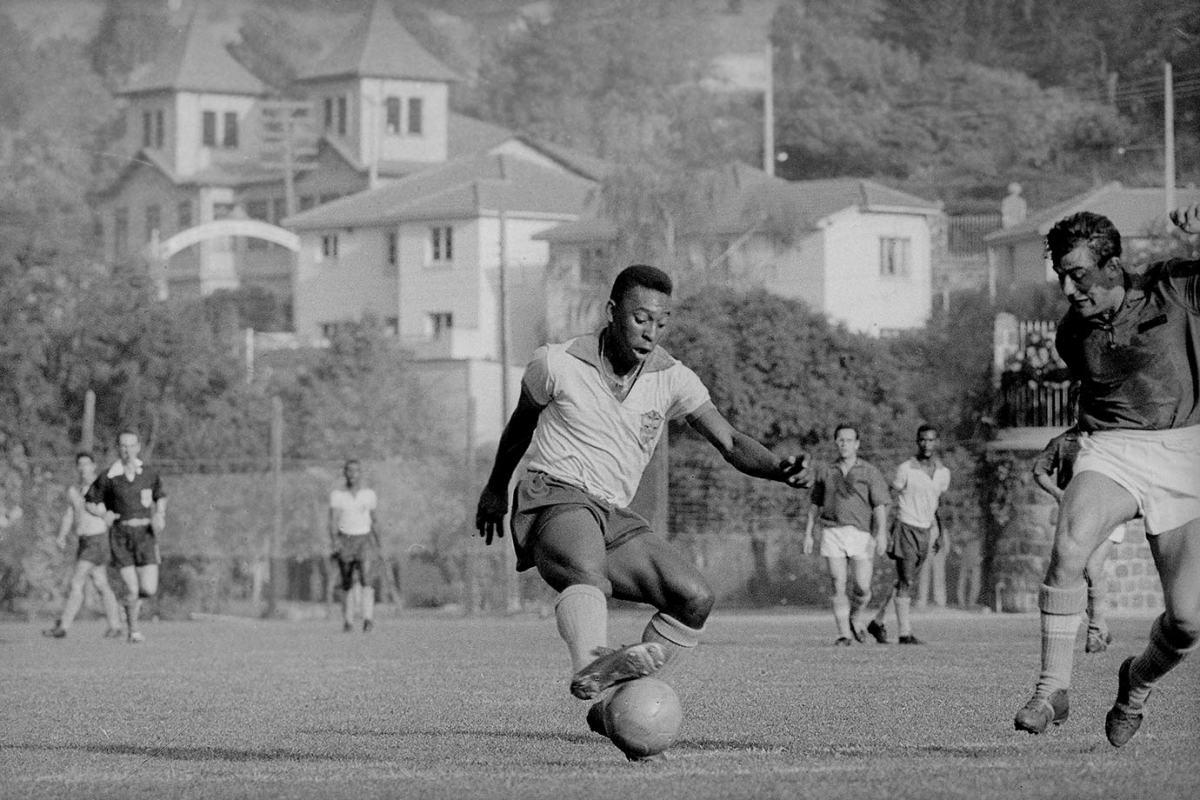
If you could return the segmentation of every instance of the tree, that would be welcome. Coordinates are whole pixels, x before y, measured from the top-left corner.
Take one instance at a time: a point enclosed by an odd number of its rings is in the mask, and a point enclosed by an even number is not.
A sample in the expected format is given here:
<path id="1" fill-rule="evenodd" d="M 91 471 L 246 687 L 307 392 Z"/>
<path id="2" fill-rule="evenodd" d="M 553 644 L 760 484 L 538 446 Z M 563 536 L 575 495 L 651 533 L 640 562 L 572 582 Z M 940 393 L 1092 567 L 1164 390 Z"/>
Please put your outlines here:
<path id="1" fill-rule="evenodd" d="M 158 54 L 159 47 L 172 33 L 165 3 L 160 0 L 107 0 L 95 37 L 90 46 L 91 63 L 94 71 L 111 83 L 118 83 L 126 78 L 134 67 L 152 61 Z"/>

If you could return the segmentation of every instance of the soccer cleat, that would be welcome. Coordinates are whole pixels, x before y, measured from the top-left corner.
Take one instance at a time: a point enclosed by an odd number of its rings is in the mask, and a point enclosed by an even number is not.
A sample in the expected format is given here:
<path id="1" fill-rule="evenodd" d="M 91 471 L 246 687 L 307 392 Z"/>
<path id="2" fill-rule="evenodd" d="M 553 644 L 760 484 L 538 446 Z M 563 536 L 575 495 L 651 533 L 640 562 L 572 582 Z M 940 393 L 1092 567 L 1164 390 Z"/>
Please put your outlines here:
<path id="1" fill-rule="evenodd" d="M 372 631 L 374 627 L 373 621 L 368 619 L 363 621 L 363 625 L 362 629 L 364 633 L 368 633 Z"/>
<path id="2" fill-rule="evenodd" d="M 867 632 L 874 637 L 878 644 L 887 644 L 888 642 L 886 625 L 882 623 L 872 620 L 867 627 Z"/>
<path id="3" fill-rule="evenodd" d="M 343 628 L 343 632 L 349 633 L 354 631 L 354 625 L 349 621 L 344 621 Z"/>
<path id="4" fill-rule="evenodd" d="M 838 637 L 835 642 L 835 646 L 839 646 L 848 647 L 852 645 L 852 639 L 848 637 Z"/>
<path id="5" fill-rule="evenodd" d="M 43 635 L 50 638 L 61 639 L 67 637 L 67 631 L 59 625 L 57 624 L 50 629 L 46 629 L 42 631 Z"/>
<path id="6" fill-rule="evenodd" d="M 1143 714 L 1140 706 L 1135 709 L 1130 707 L 1129 700 L 1130 669 L 1134 658 L 1129 656 L 1122 664 L 1118 673 L 1118 693 L 1115 704 L 1107 713 L 1105 723 L 1106 737 L 1112 746 L 1120 747 L 1127 743 L 1138 730 L 1143 719 Z"/>
<path id="7" fill-rule="evenodd" d="M 867 632 L 862 625 L 852 620 L 851 620 L 850 625 L 853 638 L 860 643 L 865 643 Z"/>
<path id="8" fill-rule="evenodd" d="M 1106 651 L 1113 640 L 1112 635 L 1106 631 L 1102 631 L 1098 629 L 1088 628 L 1085 646 L 1085 653 L 1096 653 Z"/>
<path id="9" fill-rule="evenodd" d="M 650 675 L 662 667 L 666 660 L 666 655 L 662 646 L 655 642 L 643 642 L 604 652 L 589 664 L 579 670 L 572 678 L 570 691 L 576 698 L 588 700 L 594 699 L 607 688 L 633 679 Z"/>
<path id="10" fill-rule="evenodd" d="M 138 631 L 130 631 L 128 635 L 128 642 L 132 644 L 143 643 L 145 639 L 144 635 Z"/>
<path id="11" fill-rule="evenodd" d="M 1014 729 L 1034 734 L 1042 734 L 1051 724 L 1060 725 L 1069 717 L 1068 693 L 1066 689 L 1060 689 L 1051 694 L 1048 698 L 1036 696 L 1030 699 L 1022 709 L 1018 711 L 1014 719 Z"/>
<path id="12" fill-rule="evenodd" d="M 898 644 L 917 645 L 922 645 L 926 643 L 919 639 L 914 635 L 909 634 L 898 637 Z"/>
<path id="13" fill-rule="evenodd" d="M 126 635 L 122 628 L 108 628 L 103 635 L 103 638 L 110 639 L 117 639 L 122 638 Z"/>

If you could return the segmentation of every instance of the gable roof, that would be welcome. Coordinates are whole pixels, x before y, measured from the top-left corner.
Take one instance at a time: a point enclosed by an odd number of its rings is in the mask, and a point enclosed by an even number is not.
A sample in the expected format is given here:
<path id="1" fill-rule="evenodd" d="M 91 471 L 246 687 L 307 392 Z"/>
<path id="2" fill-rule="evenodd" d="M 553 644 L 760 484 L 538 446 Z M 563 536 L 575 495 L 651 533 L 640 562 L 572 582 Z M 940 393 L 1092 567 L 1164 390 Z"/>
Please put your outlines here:
<path id="1" fill-rule="evenodd" d="M 269 93 L 268 86 L 233 57 L 215 32 L 197 19 L 198 4 L 184 26 L 165 42 L 154 61 L 140 65 L 133 70 L 117 94 L 132 95 L 163 91 L 178 91 L 259 96 Z"/>
<path id="2" fill-rule="evenodd" d="M 1044 237 L 1055 223 L 1067 216 L 1082 211 L 1088 211 L 1106 216 L 1127 239 L 1144 236 L 1166 225 L 1166 200 L 1164 187 L 1125 187 L 1122 183 L 1114 181 L 1030 215 L 1020 223 L 986 235 L 983 240 L 988 246 L 1026 239 Z M 1176 188 L 1176 200 L 1178 205 L 1200 202 L 1200 190 L 1194 187 Z"/>
<path id="3" fill-rule="evenodd" d="M 297 80 L 303 82 L 353 77 L 398 78 L 447 82 L 457 82 L 460 77 L 422 47 L 395 17 L 390 0 L 374 0 L 369 11 L 343 40 L 333 47 L 325 57 L 308 70 L 301 72 Z"/>
<path id="4" fill-rule="evenodd" d="M 680 231 L 692 235 L 739 235 L 762 223 L 776 229 L 785 226 L 793 230 L 814 230 L 821 220 L 847 208 L 858 208 L 863 211 L 923 214 L 940 213 L 940 207 L 937 203 L 861 178 L 842 178 L 792 182 L 771 175 L 742 163 L 736 162 L 697 177 L 698 184 L 704 181 L 708 210 L 693 214 L 691 219 L 680 220 Z M 535 238 L 561 242 L 591 242 L 612 240 L 618 233 L 616 224 L 594 213 L 538 234 Z"/>
<path id="5" fill-rule="evenodd" d="M 526 213 L 564 217 L 579 213 L 594 183 L 564 171 L 550 169 L 527 160 L 501 154 L 486 154 L 462 159 L 427 169 L 383 186 L 339 199 L 285 219 L 281 224 L 295 230 L 367 226 L 422 219 L 461 219 L 478 217 L 481 213 L 501 209 L 517 214 Z"/>

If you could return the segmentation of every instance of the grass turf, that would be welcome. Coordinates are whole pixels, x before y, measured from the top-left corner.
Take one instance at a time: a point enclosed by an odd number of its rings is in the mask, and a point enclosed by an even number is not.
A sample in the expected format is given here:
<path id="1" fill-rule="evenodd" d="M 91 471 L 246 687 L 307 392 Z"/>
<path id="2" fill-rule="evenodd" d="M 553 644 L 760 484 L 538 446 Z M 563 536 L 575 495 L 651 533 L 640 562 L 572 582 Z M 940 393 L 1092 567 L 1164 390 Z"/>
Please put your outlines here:
<path id="1" fill-rule="evenodd" d="M 1116 751 L 1103 738 L 1103 719 L 1114 695 L 1116 669 L 1124 656 L 1140 650 L 1149 628 L 1149 618 L 1113 618 L 1114 644 L 1104 655 L 1077 652 L 1070 720 L 1038 737 L 1013 731 L 1012 716 L 1029 696 L 1037 666 L 1037 617 L 944 612 L 917 617 L 917 632 L 931 643 L 922 647 L 866 644 L 834 649 L 832 619 L 825 613 L 764 614 L 725 612 L 713 616 L 704 645 L 669 680 L 680 694 L 685 716 L 680 740 L 661 763 L 631 764 L 608 742 L 585 728 L 586 705 L 567 694 L 567 659 L 552 618 L 466 619 L 431 613 L 382 618 L 373 634 L 342 634 L 339 622 L 210 621 L 149 624 L 143 646 L 101 639 L 101 622 L 79 622 L 65 641 L 44 639 L 35 625 L 0 623 L 0 796 L 8 798 L 454 798 L 571 798 L 628 796 L 657 800 L 716 798 L 1156 798 L 1200 796 L 1200 657 L 1184 663 L 1154 692 L 1143 728 L 1128 746 Z M 646 615 L 621 611 L 612 618 L 613 642 L 638 639 Z"/>

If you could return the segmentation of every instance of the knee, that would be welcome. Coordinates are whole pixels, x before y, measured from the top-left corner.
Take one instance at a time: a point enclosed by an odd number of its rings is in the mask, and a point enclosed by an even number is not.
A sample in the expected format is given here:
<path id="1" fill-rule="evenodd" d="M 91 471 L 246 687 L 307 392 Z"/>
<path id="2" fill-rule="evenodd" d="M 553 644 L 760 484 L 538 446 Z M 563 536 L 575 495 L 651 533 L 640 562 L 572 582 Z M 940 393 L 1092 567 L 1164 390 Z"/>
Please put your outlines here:
<path id="1" fill-rule="evenodd" d="M 153 597 L 156 595 L 156 587 L 152 586 L 140 586 L 137 592 L 137 597 L 140 599 L 145 599 Z"/>
<path id="2" fill-rule="evenodd" d="M 1176 608 L 1164 616 L 1164 633 L 1172 644 L 1182 650 L 1190 649 L 1200 641 L 1200 608 L 1193 608 L 1181 611 Z"/>
<path id="3" fill-rule="evenodd" d="M 669 613 L 687 626 L 698 629 L 703 627 L 710 613 L 715 602 L 715 595 L 707 583 L 701 580 L 693 580 L 683 587 L 678 608 L 669 609 Z"/>

